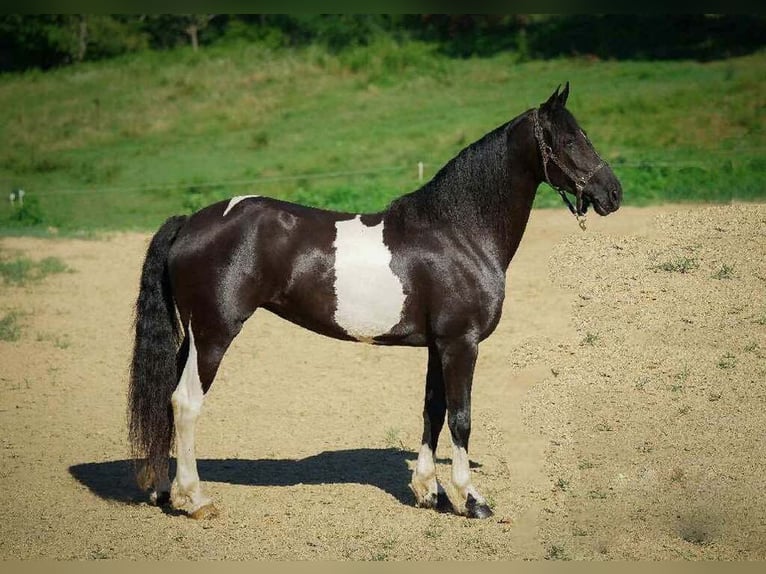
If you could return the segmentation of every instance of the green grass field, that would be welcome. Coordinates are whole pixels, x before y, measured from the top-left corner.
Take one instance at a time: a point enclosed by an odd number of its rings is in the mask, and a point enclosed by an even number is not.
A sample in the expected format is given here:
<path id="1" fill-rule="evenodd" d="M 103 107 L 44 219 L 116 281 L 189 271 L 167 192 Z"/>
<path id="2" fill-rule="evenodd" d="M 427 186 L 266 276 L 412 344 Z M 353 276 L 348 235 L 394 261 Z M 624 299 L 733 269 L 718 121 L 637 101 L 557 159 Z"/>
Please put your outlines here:
<path id="1" fill-rule="evenodd" d="M 5 191 L 0 202 L 0 233 L 46 233 L 51 227 L 66 233 L 121 229 L 152 230 L 171 214 L 189 212 L 214 201 L 240 194 L 261 194 L 333 209 L 365 212 L 383 208 L 391 199 L 418 187 L 417 162 L 424 162 L 426 180 L 463 147 L 509 119 L 546 99 L 557 85 L 569 80 L 573 86 L 568 106 L 621 179 L 627 205 L 685 201 L 721 202 L 766 199 L 764 140 L 766 53 L 709 63 L 593 61 L 585 58 L 520 63 L 512 53 L 483 59 L 449 59 L 425 44 L 383 42 L 333 55 L 318 47 L 274 52 L 253 43 L 216 46 L 195 53 L 190 50 L 154 52 L 46 72 L 0 76 L 0 183 Z M 542 185 L 536 205 L 563 207 L 554 191 Z M 26 191 L 23 211 L 7 199 L 18 186 Z"/>

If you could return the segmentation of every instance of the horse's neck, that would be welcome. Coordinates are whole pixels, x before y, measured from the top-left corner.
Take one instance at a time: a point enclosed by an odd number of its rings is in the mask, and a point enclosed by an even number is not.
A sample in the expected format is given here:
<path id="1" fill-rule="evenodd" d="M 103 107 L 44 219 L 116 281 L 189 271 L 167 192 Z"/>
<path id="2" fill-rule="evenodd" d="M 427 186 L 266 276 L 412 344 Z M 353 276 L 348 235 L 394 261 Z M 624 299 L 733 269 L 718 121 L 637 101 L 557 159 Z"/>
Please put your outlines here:
<path id="1" fill-rule="evenodd" d="M 525 114 L 491 132 L 462 151 L 442 168 L 423 188 L 400 198 L 390 208 L 404 217 L 435 222 L 445 222 L 458 231 L 472 237 L 483 237 L 492 251 L 498 254 L 498 264 L 506 269 L 518 247 L 529 217 L 537 186 L 539 182 L 530 166 L 537 149 L 529 150 L 529 127 L 524 120 Z"/>
<path id="2" fill-rule="evenodd" d="M 506 270 L 518 248 L 526 228 L 539 182 L 533 179 L 525 177 L 516 182 L 511 193 L 511 204 L 509 208 L 509 217 L 507 230 L 502 245 L 502 267 Z"/>

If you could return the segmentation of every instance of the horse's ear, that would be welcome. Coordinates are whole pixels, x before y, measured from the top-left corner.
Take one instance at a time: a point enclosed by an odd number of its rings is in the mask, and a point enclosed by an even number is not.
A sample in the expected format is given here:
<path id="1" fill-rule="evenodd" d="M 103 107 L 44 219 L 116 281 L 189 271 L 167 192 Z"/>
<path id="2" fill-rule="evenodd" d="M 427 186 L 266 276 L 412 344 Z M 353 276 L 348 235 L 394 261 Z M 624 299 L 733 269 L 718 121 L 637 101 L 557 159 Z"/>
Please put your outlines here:
<path id="1" fill-rule="evenodd" d="M 556 106 L 560 97 L 559 90 L 561 86 L 559 85 L 554 92 L 549 98 L 540 108 L 549 110 Z"/>
<path id="2" fill-rule="evenodd" d="M 568 81 L 567 80 L 565 87 L 563 91 L 560 95 L 559 100 L 561 107 L 565 107 L 569 94 L 570 89 L 570 85 Z"/>

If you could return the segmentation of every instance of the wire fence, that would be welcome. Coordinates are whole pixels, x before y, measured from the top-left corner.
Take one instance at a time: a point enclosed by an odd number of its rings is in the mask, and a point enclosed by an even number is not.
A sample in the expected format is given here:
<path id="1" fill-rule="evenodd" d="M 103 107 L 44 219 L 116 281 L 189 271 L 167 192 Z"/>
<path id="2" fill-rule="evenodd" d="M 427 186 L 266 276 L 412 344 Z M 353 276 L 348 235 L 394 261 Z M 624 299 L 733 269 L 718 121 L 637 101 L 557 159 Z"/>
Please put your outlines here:
<path id="1" fill-rule="evenodd" d="M 57 194 L 109 193 L 120 193 L 142 191 L 156 191 L 183 188 L 197 188 L 201 189 L 208 188 L 245 186 L 258 184 L 296 180 L 309 180 L 351 177 L 389 172 L 403 171 L 413 168 L 402 166 L 385 166 L 372 169 L 326 172 L 316 172 L 290 175 L 266 176 L 249 179 L 222 180 L 203 182 L 186 182 L 180 181 L 155 184 L 149 184 L 138 186 L 49 190 L 35 191 L 36 195 L 43 196 Z"/>
<path id="2" fill-rule="evenodd" d="M 321 172 L 311 172 L 288 175 L 265 176 L 252 178 L 210 181 L 179 181 L 155 183 L 133 186 L 122 186 L 104 187 L 92 186 L 80 188 L 48 189 L 34 190 L 34 195 L 41 197 L 64 194 L 97 194 L 146 192 L 185 188 L 205 189 L 210 188 L 251 186 L 290 181 L 306 181 L 326 179 L 353 178 L 361 176 L 372 176 L 387 173 L 404 173 L 409 171 L 414 174 L 413 180 L 422 182 L 424 178 L 424 168 L 430 171 L 440 168 L 442 164 L 434 162 L 417 162 L 416 164 L 404 165 L 378 166 L 365 169 Z M 708 161 L 685 161 L 681 162 L 669 160 L 635 161 L 623 161 L 617 160 L 609 163 L 616 169 L 647 169 L 667 167 L 680 169 L 691 168 L 711 169 L 711 159 L 719 161 L 741 161 L 742 155 L 738 151 L 722 150 L 709 154 Z M 763 157 L 764 148 L 746 150 L 748 154 L 753 157 Z M 20 188 L 25 187 L 19 184 L 19 179 L 0 178 L 0 180 Z"/>

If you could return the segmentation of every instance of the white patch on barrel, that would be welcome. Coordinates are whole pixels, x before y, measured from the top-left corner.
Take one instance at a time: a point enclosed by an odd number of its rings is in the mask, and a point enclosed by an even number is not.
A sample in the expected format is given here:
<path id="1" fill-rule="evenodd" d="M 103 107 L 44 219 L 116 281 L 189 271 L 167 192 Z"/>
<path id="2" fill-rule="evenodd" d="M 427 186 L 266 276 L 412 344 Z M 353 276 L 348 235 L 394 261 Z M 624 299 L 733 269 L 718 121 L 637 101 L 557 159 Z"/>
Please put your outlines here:
<path id="1" fill-rule="evenodd" d="M 400 320 L 405 298 L 403 286 L 400 280 L 391 269 L 392 254 L 383 242 L 383 223 L 373 227 L 368 227 L 362 223 L 360 215 L 351 220 L 336 222 L 335 259 L 335 291 L 337 303 L 335 318 L 336 323 L 350 335 L 360 341 L 371 342 L 373 337 L 388 333 Z"/>
<path id="2" fill-rule="evenodd" d="M 236 196 L 230 199 L 229 203 L 223 214 L 224 218 L 232 208 L 242 201 L 249 198 L 254 198 L 261 197 L 258 195 L 245 195 L 243 196 Z"/>

